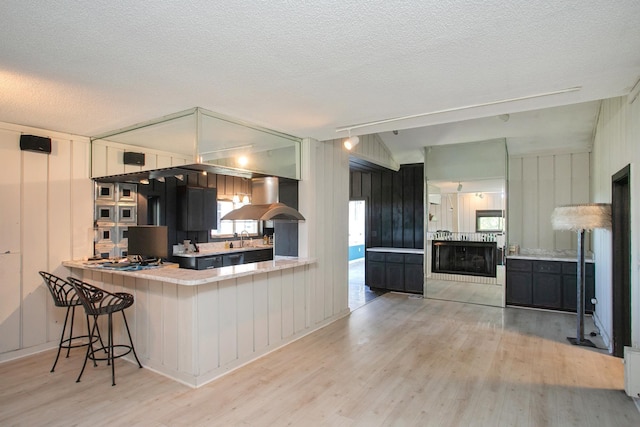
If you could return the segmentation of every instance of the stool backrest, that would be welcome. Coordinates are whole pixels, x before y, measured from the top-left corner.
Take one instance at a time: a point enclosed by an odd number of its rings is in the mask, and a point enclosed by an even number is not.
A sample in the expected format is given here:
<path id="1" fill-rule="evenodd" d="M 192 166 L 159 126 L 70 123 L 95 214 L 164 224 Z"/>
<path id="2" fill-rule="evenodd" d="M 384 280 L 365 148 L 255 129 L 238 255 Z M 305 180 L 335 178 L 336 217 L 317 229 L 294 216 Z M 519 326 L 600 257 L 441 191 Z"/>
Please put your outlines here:
<path id="1" fill-rule="evenodd" d="M 96 316 L 101 314 L 100 310 L 94 303 L 103 299 L 104 291 L 101 289 L 73 277 L 68 278 L 70 284 L 75 290 L 80 301 L 85 309 L 86 314 Z"/>
<path id="2" fill-rule="evenodd" d="M 72 285 L 68 281 L 47 272 L 41 271 L 39 273 L 42 277 L 53 298 L 55 305 L 61 307 L 65 307 L 77 305 L 80 305 L 81 303 Z"/>

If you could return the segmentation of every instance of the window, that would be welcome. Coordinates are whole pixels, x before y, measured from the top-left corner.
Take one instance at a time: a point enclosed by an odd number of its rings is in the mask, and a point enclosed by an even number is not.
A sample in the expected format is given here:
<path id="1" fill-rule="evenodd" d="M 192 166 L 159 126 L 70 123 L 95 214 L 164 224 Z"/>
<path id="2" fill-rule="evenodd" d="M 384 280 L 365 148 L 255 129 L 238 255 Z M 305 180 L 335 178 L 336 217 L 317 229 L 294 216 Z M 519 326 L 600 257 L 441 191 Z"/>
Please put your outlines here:
<path id="1" fill-rule="evenodd" d="M 504 229 L 504 212 L 501 210 L 476 210 L 476 232 L 502 232 Z"/>
<path id="2" fill-rule="evenodd" d="M 233 202 L 229 200 L 217 200 L 217 206 L 218 214 L 217 216 L 218 220 L 217 229 L 211 231 L 211 237 L 214 237 L 226 235 L 232 235 L 236 233 L 240 234 L 245 229 L 250 235 L 258 235 L 258 221 L 254 220 L 238 221 L 221 221 L 220 219 L 229 212 L 241 206 L 243 204 L 238 204 L 234 206 Z"/>

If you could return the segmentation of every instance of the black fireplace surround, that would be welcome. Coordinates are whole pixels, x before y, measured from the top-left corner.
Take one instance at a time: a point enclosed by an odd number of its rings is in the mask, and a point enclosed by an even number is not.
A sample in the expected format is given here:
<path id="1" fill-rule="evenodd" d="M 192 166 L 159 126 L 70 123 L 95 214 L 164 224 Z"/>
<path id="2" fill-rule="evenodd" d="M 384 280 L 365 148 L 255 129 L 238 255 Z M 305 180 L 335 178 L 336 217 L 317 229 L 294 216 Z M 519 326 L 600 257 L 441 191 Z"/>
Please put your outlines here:
<path id="1" fill-rule="evenodd" d="M 432 243 L 432 272 L 489 277 L 496 277 L 496 266 L 497 246 L 496 242 L 453 241 L 446 241 L 434 240 Z"/>

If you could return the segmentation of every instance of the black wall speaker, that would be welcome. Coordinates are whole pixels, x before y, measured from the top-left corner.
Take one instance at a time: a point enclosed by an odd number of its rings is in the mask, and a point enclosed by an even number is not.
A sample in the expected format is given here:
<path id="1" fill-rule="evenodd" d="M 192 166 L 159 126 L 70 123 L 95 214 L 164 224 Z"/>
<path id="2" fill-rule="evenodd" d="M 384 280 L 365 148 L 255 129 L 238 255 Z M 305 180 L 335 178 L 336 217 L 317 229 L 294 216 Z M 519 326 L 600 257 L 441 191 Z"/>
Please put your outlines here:
<path id="1" fill-rule="evenodd" d="M 44 153 L 49 154 L 51 153 L 51 139 L 49 138 L 23 134 L 20 137 L 20 149 L 26 151 L 31 151 Z"/>
<path id="2" fill-rule="evenodd" d="M 137 165 L 144 166 L 145 164 L 145 155 L 144 153 L 132 152 L 124 152 L 123 163 L 129 165 Z"/>

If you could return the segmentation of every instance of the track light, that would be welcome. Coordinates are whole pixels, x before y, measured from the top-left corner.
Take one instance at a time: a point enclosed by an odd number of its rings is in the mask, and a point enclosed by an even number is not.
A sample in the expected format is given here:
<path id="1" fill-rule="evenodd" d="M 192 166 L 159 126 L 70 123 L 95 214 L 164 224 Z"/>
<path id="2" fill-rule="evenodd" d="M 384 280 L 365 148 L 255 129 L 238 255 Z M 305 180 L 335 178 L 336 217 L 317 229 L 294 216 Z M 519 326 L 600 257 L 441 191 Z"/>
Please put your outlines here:
<path id="1" fill-rule="evenodd" d="M 352 150 L 359 142 L 359 137 L 357 136 L 353 136 L 353 138 L 350 134 L 350 129 L 349 132 L 349 136 L 343 143 L 344 147 L 348 150 Z"/>
<path id="2" fill-rule="evenodd" d="M 462 189 L 462 185 L 459 181 L 459 183 L 457 187 L 457 191 L 460 192 Z"/>

